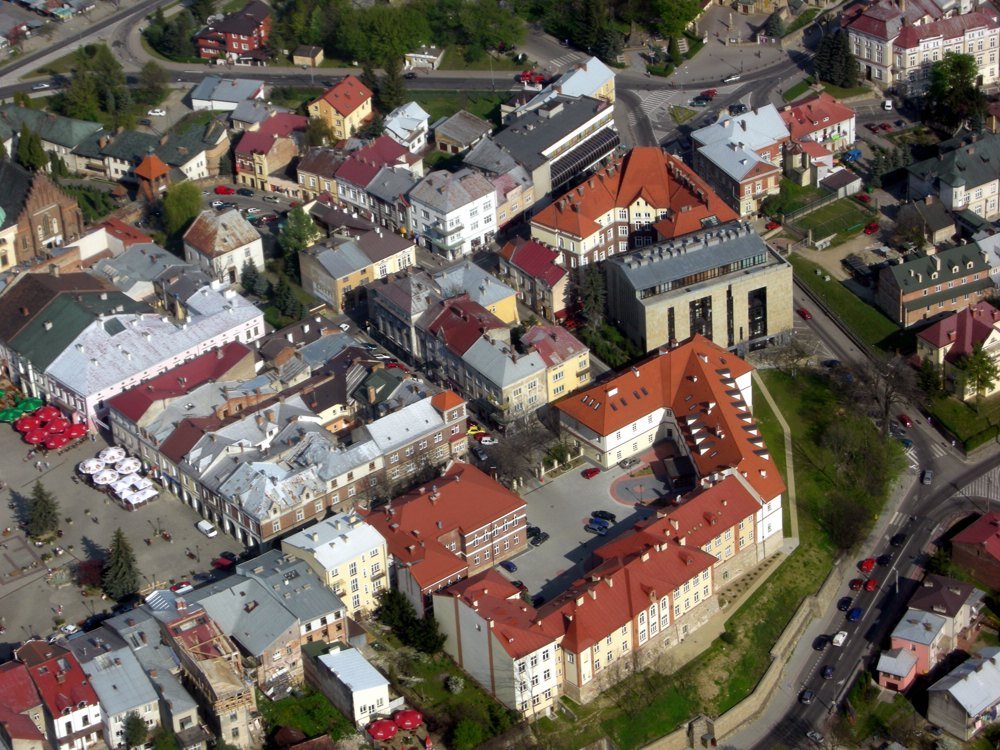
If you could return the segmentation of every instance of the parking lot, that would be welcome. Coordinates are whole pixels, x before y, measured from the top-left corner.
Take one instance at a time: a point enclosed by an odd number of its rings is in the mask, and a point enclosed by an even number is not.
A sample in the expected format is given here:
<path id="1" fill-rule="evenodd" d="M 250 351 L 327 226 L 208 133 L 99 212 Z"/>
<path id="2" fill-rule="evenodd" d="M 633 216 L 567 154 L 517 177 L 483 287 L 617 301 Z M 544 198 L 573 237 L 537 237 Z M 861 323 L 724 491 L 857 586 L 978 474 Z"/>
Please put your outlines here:
<path id="1" fill-rule="evenodd" d="M 583 478 L 582 471 L 593 465 L 588 463 L 576 467 L 525 495 L 529 524 L 537 526 L 550 535 L 549 539 L 539 547 L 531 547 L 512 561 L 519 567 L 515 573 L 504 573 L 509 579 L 522 581 L 531 595 L 547 599 L 562 591 L 574 580 L 580 577 L 588 566 L 594 549 L 628 530 L 635 522 L 652 514 L 645 506 L 637 508 L 614 500 L 610 492 L 612 482 L 628 473 L 616 466 L 590 479 Z M 596 510 L 606 510 L 617 515 L 606 536 L 599 536 L 583 531 L 591 513 Z"/>
<path id="2" fill-rule="evenodd" d="M 2 492 L 6 500 L 0 507 L 0 527 L 6 531 L 0 542 L 0 619 L 7 632 L 0 637 L 0 659 L 8 658 L 13 648 L 32 635 L 46 636 L 54 631 L 57 617 L 75 624 L 112 606 L 113 602 L 83 595 L 69 574 L 78 562 L 103 555 L 116 528 L 123 528 L 137 555 L 143 586 L 168 585 L 178 580 L 209 576 L 212 562 L 223 550 L 241 551 L 234 540 L 221 534 L 211 540 L 196 530 L 197 514 L 164 490 L 156 500 L 129 513 L 103 493 L 81 482 L 74 483 L 75 465 L 106 447 L 102 441 L 88 441 L 59 455 L 51 451 L 45 458 L 50 466 L 39 473 L 33 460 L 24 460 L 29 448 L 9 425 L 0 425 L 0 478 L 8 485 Z M 36 549 L 18 528 L 35 481 L 40 479 L 59 501 L 62 537 L 55 540 L 66 552 L 45 562 L 41 555 L 53 552 L 55 544 Z M 156 530 L 167 531 L 173 542 L 156 536 Z M 52 583 L 47 581 L 48 569 L 54 574 Z M 59 585 L 62 576 L 68 581 Z"/>

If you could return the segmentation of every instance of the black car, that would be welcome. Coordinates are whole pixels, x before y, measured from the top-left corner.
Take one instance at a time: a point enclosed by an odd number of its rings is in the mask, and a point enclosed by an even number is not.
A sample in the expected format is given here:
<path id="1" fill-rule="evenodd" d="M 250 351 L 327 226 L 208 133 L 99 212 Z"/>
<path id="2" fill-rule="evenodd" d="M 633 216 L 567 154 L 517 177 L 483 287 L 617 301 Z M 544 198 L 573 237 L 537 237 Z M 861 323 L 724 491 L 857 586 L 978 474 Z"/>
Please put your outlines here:
<path id="1" fill-rule="evenodd" d="M 816 651 L 823 651 L 826 647 L 830 641 L 829 636 L 825 635 L 820 635 L 815 638 L 813 644 L 813 649 Z"/>
<path id="2" fill-rule="evenodd" d="M 608 511 L 602 510 L 596 510 L 591 513 L 591 517 L 600 519 L 612 523 L 616 523 L 616 515 Z"/>
<path id="3" fill-rule="evenodd" d="M 599 526 L 589 523 L 584 526 L 584 530 L 588 533 L 600 536 L 603 536 L 607 535 L 607 527 Z"/>
<path id="4" fill-rule="evenodd" d="M 417 74 L 413 71 L 409 71 L 404 74 L 404 79 L 411 80 L 415 79 L 417 78 Z"/>
<path id="5" fill-rule="evenodd" d="M 222 551 L 219 556 L 225 559 L 229 560 L 233 562 L 237 562 L 239 560 L 239 556 L 235 553 L 231 551 Z"/>
<path id="6" fill-rule="evenodd" d="M 883 566 L 888 566 L 892 563 L 893 559 L 893 553 L 889 552 L 881 555 L 876 558 L 878 565 Z"/>
<path id="7" fill-rule="evenodd" d="M 542 530 L 538 527 L 529 525 L 526 531 L 528 538 L 530 539 L 541 534 Z"/>
<path id="8" fill-rule="evenodd" d="M 890 542 L 891 547 L 899 547 L 903 545 L 906 539 L 906 534 L 902 533 L 898 533 L 891 537 Z"/>
<path id="9" fill-rule="evenodd" d="M 852 597 L 846 596 L 840 599 L 837 606 L 838 610 L 842 612 L 847 612 L 851 607 L 853 603 Z"/>
<path id="10" fill-rule="evenodd" d="M 255 191 L 253 189 L 242 187 L 244 188 L 238 188 L 236 192 L 242 196 L 248 197 L 252 197 L 255 195 Z"/>
<path id="11" fill-rule="evenodd" d="M 841 362 L 836 359 L 827 359 L 822 362 L 822 366 L 829 368 L 837 368 L 841 366 Z"/>
<path id="12" fill-rule="evenodd" d="M 814 700 L 816 695 L 814 691 L 808 689 L 801 692 L 799 696 L 799 702 L 805 705 L 811 704 Z"/>
<path id="13" fill-rule="evenodd" d="M 149 118 L 146 118 L 139 120 L 139 124 L 143 126 L 151 127 L 152 126 L 152 122 Z"/>
<path id="14" fill-rule="evenodd" d="M 470 450 L 473 454 L 479 461 L 484 462 L 488 460 L 488 455 L 483 449 L 476 445 L 470 446 Z"/>
<path id="15" fill-rule="evenodd" d="M 825 665 L 821 671 L 821 675 L 822 679 L 826 680 L 831 679 L 834 675 L 834 667 L 831 665 Z"/>
<path id="16" fill-rule="evenodd" d="M 728 109 L 730 115 L 738 115 L 746 113 L 748 110 L 747 104 L 737 103 L 736 104 L 730 105 Z"/>
<path id="17" fill-rule="evenodd" d="M 530 538 L 530 545 L 536 547 L 541 545 L 545 543 L 551 536 L 546 532 L 542 532 Z"/>

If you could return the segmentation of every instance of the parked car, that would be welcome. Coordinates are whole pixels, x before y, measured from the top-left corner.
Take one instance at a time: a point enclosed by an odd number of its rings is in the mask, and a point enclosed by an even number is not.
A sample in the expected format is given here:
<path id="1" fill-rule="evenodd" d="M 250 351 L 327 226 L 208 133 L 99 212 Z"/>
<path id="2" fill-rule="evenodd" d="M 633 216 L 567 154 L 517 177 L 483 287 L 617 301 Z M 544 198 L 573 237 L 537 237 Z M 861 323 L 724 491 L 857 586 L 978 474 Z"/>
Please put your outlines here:
<path id="1" fill-rule="evenodd" d="M 866 581 L 864 587 L 865 591 L 870 592 L 876 591 L 879 587 L 879 583 L 876 579 L 872 578 Z"/>
<path id="2" fill-rule="evenodd" d="M 252 197 L 255 195 L 255 191 L 253 189 L 242 187 L 237 189 L 237 194 L 247 197 Z"/>
<path id="3" fill-rule="evenodd" d="M 710 100 L 702 97 L 694 97 L 690 102 L 689 106 L 696 107 L 706 107 L 710 104 Z"/>
<path id="4" fill-rule="evenodd" d="M 841 158 L 843 162 L 847 163 L 855 161 L 861 158 L 862 154 L 859 149 L 851 149 L 846 151 Z"/>
<path id="5" fill-rule="evenodd" d="M 717 95 L 717 89 L 711 88 L 704 91 L 700 94 L 701 97 L 709 100 L 714 99 Z"/>
<path id="6" fill-rule="evenodd" d="M 485 433 L 485 430 L 477 424 L 473 423 L 470 423 L 467 429 L 467 436 L 473 436 L 477 434 Z"/>
<path id="7" fill-rule="evenodd" d="M 821 678 L 825 680 L 833 679 L 835 668 L 831 665 L 824 665 L 821 671 Z"/>
<path id="8" fill-rule="evenodd" d="M 887 552 L 877 557 L 877 561 L 879 566 L 886 567 L 892 564 L 894 556 L 893 552 Z"/>
<path id="9" fill-rule="evenodd" d="M 846 612 L 850 609 L 853 602 L 852 596 L 846 596 L 841 598 L 838 602 L 837 607 L 839 611 Z"/>
<path id="10" fill-rule="evenodd" d="M 278 204 L 280 200 L 278 196 L 274 195 L 265 195 L 260 199 L 266 202 Z"/>
<path id="11" fill-rule="evenodd" d="M 841 366 L 841 362 L 836 359 L 827 359 L 822 361 L 822 366 L 833 369 Z"/>
<path id="12" fill-rule="evenodd" d="M 400 371 L 405 373 L 409 371 L 407 367 L 401 363 L 395 361 L 391 361 L 386 363 L 386 367 L 392 369 L 399 369 Z M 488 445 L 488 443 L 483 443 L 484 445 Z"/>
<path id="13" fill-rule="evenodd" d="M 224 185 L 217 185 L 214 190 L 215 194 L 220 195 L 231 195 L 235 193 L 235 189 L 229 187 Z"/>
<path id="14" fill-rule="evenodd" d="M 865 583 L 863 579 L 857 578 L 856 579 L 852 579 L 849 583 L 850 590 L 855 591 L 860 591 L 863 587 Z"/>
<path id="15" fill-rule="evenodd" d="M 907 438 L 898 438 L 901 445 L 907 450 L 911 449 L 914 445 L 913 441 Z"/>
<path id="16" fill-rule="evenodd" d="M 230 201 L 222 202 L 222 209 L 237 209 L 239 205 L 234 202 Z"/>
<path id="17" fill-rule="evenodd" d="M 267 224 L 277 222 L 280 218 L 275 214 L 271 213 L 271 214 L 260 215 L 257 217 L 260 222 Z"/>
<path id="18" fill-rule="evenodd" d="M 892 131 L 893 127 L 892 126 L 889 122 L 884 122 L 879 125 L 879 128 L 883 131 L 887 132 Z"/>
<path id="19" fill-rule="evenodd" d="M 601 469 L 596 467 L 590 467 L 582 471 L 582 476 L 586 479 L 591 479 L 595 477 L 601 473 Z"/>
<path id="20" fill-rule="evenodd" d="M 148 111 L 147 115 L 151 117 L 165 117 L 167 113 L 164 109 L 159 108 L 155 108 Z"/>
<path id="21" fill-rule="evenodd" d="M 52 87 L 49 85 L 51 84 L 42 82 L 34 84 L 31 88 L 32 91 L 39 91 L 46 90 Z"/>
<path id="22" fill-rule="evenodd" d="M 736 82 L 741 80 L 741 75 L 737 73 L 736 74 L 732 74 L 728 76 L 723 79 L 723 83 L 729 83 Z"/>
<path id="23" fill-rule="evenodd" d="M 876 233 L 880 230 L 880 226 L 877 222 L 873 221 L 868 224 L 864 229 L 864 234 L 868 235 L 872 235 Z"/>
<path id="24" fill-rule="evenodd" d="M 500 562 L 498 566 L 509 573 L 515 573 L 518 569 L 515 563 L 509 560 L 505 560 Z"/>
<path id="25" fill-rule="evenodd" d="M 748 110 L 747 104 L 737 103 L 729 106 L 728 110 L 729 114 L 734 116 L 746 113 Z"/>
<path id="26" fill-rule="evenodd" d="M 865 559 L 860 562 L 858 566 L 860 571 L 865 574 L 869 573 L 874 569 L 876 562 L 875 558 L 870 558 Z"/>
<path id="27" fill-rule="evenodd" d="M 879 133 L 879 127 L 877 123 L 868 123 L 864 126 L 868 129 L 873 133 Z"/>
<path id="28" fill-rule="evenodd" d="M 186 580 L 178 582 L 170 587 L 170 590 L 176 594 L 184 594 L 194 590 L 193 584 Z"/>
<path id="29" fill-rule="evenodd" d="M 596 510 L 591 513 L 592 518 L 596 518 L 612 523 L 616 523 L 616 516 L 615 514 L 605 510 Z"/>
<path id="30" fill-rule="evenodd" d="M 848 611 L 846 616 L 848 621 L 852 623 L 856 623 L 862 618 L 864 611 L 861 607 L 854 607 Z"/>
<path id="31" fill-rule="evenodd" d="M 856 199 L 860 202 L 867 204 L 871 202 L 871 196 L 866 193 L 860 193 L 856 195 Z"/>
<path id="32" fill-rule="evenodd" d="M 798 314 L 805 320 L 811 320 L 812 318 L 811 312 L 806 308 L 803 307 L 798 309 Z"/>
<path id="33" fill-rule="evenodd" d="M 848 637 L 848 633 L 845 631 L 840 631 L 833 637 L 832 642 L 833 646 L 837 647 L 841 647 Z"/>
<path id="34" fill-rule="evenodd" d="M 248 217 L 258 215 L 262 213 L 262 209 L 255 207 L 249 207 L 245 209 L 245 212 Z"/>
<path id="35" fill-rule="evenodd" d="M 488 456 L 484 450 L 477 445 L 470 445 L 470 451 L 475 457 L 477 459 L 482 462 L 486 462 L 488 460 Z"/>
<path id="36" fill-rule="evenodd" d="M 152 122 L 152 121 L 146 118 L 142 118 L 144 119 L 139 120 L 139 125 L 144 126 L 151 127 L 153 123 Z"/>
<path id="37" fill-rule="evenodd" d="M 403 75 L 404 79 L 408 80 L 412 80 L 417 78 L 417 74 L 413 71 L 408 71 Z"/>
<path id="38" fill-rule="evenodd" d="M 545 543 L 551 536 L 546 532 L 541 532 L 534 536 L 529 539 L 529 543 L 533 546 L 537 547 Z"/>
<path id="39" fill-rule="evenodd" d="M 494 437 L 489 435 L 485 435 L 479 439 L 480 444 L 484 446 L 494 446 L 499 444 L 499 441 Z"/>
<path id="40" fill-rule="evenodd" d="M 765 225 L 765 229 L 768 231 L 774 230 L 780 228 L 781 226 L 780 222 L 772 220 Z"/>
<path id="41" fill-rule="evenodd" d="M 520 580 L 514 580 L 510 582 L 512 585 L 523 593 L 527 593 L 528 589 L 526 585 Z"/>
<path id="42" fill-rule="evenodd" d="M 830 642 L 830 637 L 824 634 L 816 637 L 813 642 L 813 650 L 818 651 L 823 651 Z"/>
<path id="43" fill-rule="evenodd" d="M 223 201 L 217 200 L 213 200 L 210 204 L 212 208 L 217 210 L 222 209 L 225 205 Z"/>
<path id="44" fill-rule="evenodd" d="M 584 526 L 584 531 L 588 533 L 593 534 L 600 536 L 604 536 L 607 535 L 607 528 L 599 526 L 597 526 L 592 523 L 589 523 Z"/>
<path id="45" fill-rule="evenodd" d="M 897 533 L 890 538 L 890 545 L 893 547 L 900 547 L 905 543 L 907 536 L 905 533 Z"/>
<path id="46" fill-rule="evenodd" d="M 799 696 L 799 702 L 804 705 L 809 705 L 814 701 L 815 697 L 815 691 L 808 689 L 802 691 Z"/>
<path id="47" fill-rule="evenodd" d="M 80 629 L 77 625 L 69 623 L 60 626 L 60 632 L 66 635 L 71 635 L 79 631 Z"/>
<path id="48" fill-rule="evenodd" d="M 924 485 L 928 485 L 932 484 L 934 476 L 934 471 L 927 469 L 923 471 L 921 477 L 921 483 Z"/>
<path id="49" fill-rule="evenodd" d="M 639 461 L 636 457 L 630 457 L 622 460 L 618 462 L 619 467 L 626 471 L 637 465 L 638 465 Z"/>
<path id="50" fill-rule="evenodd" d="M 897 418 L 898 420 L 904 427 L 911 428 L 913 427 L 913 422 L 911 418 L 905 413 L 900 413 Z"/>
<path id="51" fill-rule="evenodd" d="M 610 523 L 606 520 L 602 518 L 591 516 L 587 522 L 601 527 L 606 529 L 610 527 Z"/>
<path id="52" fill-rule="evenodd" d="M 806 737 L 818 745 L 822 746 L 825 741 L 825 736 L 815 730 L 811 730 L 806 733 Z"/>

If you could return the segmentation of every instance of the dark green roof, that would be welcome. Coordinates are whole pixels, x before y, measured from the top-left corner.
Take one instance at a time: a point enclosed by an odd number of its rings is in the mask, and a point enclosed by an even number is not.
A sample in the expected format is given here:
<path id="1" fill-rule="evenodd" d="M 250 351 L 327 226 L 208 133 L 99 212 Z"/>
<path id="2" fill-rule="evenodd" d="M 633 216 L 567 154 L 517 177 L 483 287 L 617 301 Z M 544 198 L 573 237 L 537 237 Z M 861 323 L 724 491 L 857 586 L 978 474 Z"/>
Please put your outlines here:
<path id="1" fill-rule="evenodd" d="M 153 311 L 148 305 L 131 299 L 119 291 L 104 292 L 86 292 L 78 294 L 60 294 L 47 305 L 42 313 L 37 315 L 12 338 L 8 345 L 31 362 L 37 371 L 43 371 L 75 340 L 78 335 L 100 315 L 115 312 L 140 313 Z"/>
<path id="2" fill-rule="evenodd" d="M 940 147 L 940 155 L 908 166 L 910 174 L 928 183 L 938 180 L 946 185 L 975 187 L 996 180 L 1000 175 L 1000 135 L 992 135 L 977 139 L 976 142 L 948 143 L 958 147 L 948 148 L 942 143 Z"/>
<path id="3" fill-rule="evenodd" d="M 941 285 L 949 292 L 945 297 L 954 296 L 958 293 L 964 293 L 967 284 L 947 290 L 948 281 L 958 281 L 963 277 L 980 272 L 989 282 L 989 264 L 976 242 L 943 250 L 932 256 L 920 256 L 902 264 L 889 266 L 888 269 L 902 293 L 904 295 Z"/>
<path id="4" fill-rule="evenodd" d="M 930 294 L 913 299 L 904 303 L 904 309 L 911 311 L 917 310 L 957 298 L 961 295 L 969 294 L 993 287 L 993 281 L 988 275 L 984 278 L 949 289 L 944 289 L 938 293 Z"/>
<path id="5" fill-rule="evenodd" d="M 102 129 L 102 124 L 94 122 L 74 119 L 38 110 L 20 107 L 11 104 L 0 107 L 0 120 L 17 133 L 25 123 L 28 128 L 39 135 L 43 141 L 53 143 L 72 150 L 88 136 Z"/>
<path id="6" fill-rule="evenodd" d="M 89 158 L 102 159 L 102 152 L 100 143 L 105 134 L 101 132 L 96 132 L 86 137 L 73 149 L 73 153 L 77 155 Z"/>
<path id="7" fill-rule="evenodd" d="M 159 138 L 153 134 L 141 133 L 137 131 L 123 131 L 102 149 L 102 154 L 137 166 L 147 155 L 156 151 L 160 145 Z"/>
<path id="8" fill-rule="evenodd" d="M 196 155 L 216 145 L 220 141 L 220 136 L 226 132 L 222 124 L 214 120 L 206 124 L 192 124 L 181 133 L 171 135 L 167 141 L 156 149 L 156 155 L 166 164 L 172 166 L 181 166 L 189 161 Z"/>

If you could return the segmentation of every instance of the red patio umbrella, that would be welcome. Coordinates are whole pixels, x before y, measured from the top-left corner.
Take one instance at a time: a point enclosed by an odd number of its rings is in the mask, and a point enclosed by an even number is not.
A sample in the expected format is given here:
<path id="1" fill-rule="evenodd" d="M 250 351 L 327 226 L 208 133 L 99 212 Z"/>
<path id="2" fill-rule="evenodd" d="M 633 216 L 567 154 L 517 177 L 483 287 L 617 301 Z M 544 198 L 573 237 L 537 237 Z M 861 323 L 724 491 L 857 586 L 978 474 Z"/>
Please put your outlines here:
<path id="1" fill-rule="evenodd" d="M 58 434 L 63 433 L 70 427 L 70 423 L 65 418 L 57 418 L 46 423 L 45 428 L 50 434 Z"/>
<path id="2" fill-rule="evenodd" d="M 48 435 L 47 431 L 42 428 L 34 428 L 24 435 L 24 438 L 26 442 L 32 445 L 36 445 L 43 442 Z"/>
<path id="3" fill-rule="evenodd" d="M 432 750 L 433 746 L 433 742 L 431 736 L 430 737 L 429 733 L 425 739 L 425 746 L 426 750 Z"/>
<path id="4" fill-rule="evenodd" d="M 420 712 L 414 709 L 405 709 L 397 712 L 394 716 L 394 720 L 397 726 L 402 729 L 409 730 L 413 729 L 419 726 L 423 723 L 423 717 Z"/>
<path id="5" fill-rule="evenodd" d="M 40 426 L 41 422 L 36 417 L 26 415 L 19 418 L 14 424 L 15 429 L 21 433 L 25 433 Z"/>
<path id="6" fill-rule="evenodd" d="M 65 446 L 69 440 L 64 434 L 53 434 L 45 439 L 45 447 L 50 450 L 57 450 Z"/>
<path id="7" fill-rule="evenodd" d="M 62 417 L 61 413 L 55 406 L 47 405 L 40 408 L 33 413 L 34 416 L 43 421 L 53 420 Z"/>
<path id="8" fill-rule="evenodd" d="M 381 741 L 390 739 L 396 735 L 398 729 L 395 723 L 387 719 L 381 719 L 374 722 L 368 726 L 367 731 L 373 739 Z"/>
<path id="9" fill-rule="evenodd" d="M 79 423 L 75 423 L 69 425 L 69 426 L 64 434 L 71 439 L 83 438 L 87 433 L 86 425 Z"/>

